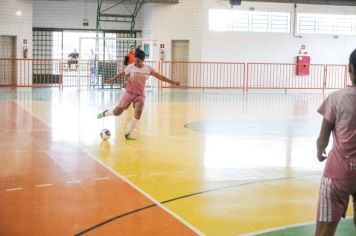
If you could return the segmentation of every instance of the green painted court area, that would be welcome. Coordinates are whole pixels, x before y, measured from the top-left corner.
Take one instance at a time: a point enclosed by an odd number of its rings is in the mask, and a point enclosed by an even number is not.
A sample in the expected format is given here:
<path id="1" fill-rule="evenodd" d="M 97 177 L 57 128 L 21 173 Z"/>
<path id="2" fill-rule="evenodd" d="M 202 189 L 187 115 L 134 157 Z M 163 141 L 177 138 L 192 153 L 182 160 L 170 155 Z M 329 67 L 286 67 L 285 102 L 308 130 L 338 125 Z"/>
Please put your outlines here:
<path id="1" fill-rule="evenodd" d="M 311 224 L 309 225 L 299 226 L 288 228 L 282 229 L 275 231 L 266 233 L 258 234 L 258 236 L 309 236 L 314 235 L 315 229 L 315 224 Z M 339 225 L 336 233 L 335 236 L 355 236 L 356 234 L 356 230 L 354 225 L 352 219 L 345 219 L 347 220 L 342 220 Z"/>

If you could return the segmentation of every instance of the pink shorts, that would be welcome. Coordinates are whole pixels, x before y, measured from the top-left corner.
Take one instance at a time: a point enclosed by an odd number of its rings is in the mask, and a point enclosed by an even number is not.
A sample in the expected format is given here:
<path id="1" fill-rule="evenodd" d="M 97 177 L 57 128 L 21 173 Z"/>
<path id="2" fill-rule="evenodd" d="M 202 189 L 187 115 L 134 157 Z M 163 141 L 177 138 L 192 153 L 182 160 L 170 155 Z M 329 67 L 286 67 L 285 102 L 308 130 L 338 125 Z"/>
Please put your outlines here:
<path id="1" fill-rule="evenodd" d="M 131 104 L 132 103 L 140 102 L 144 103 L 145 97 L 144 95 L 137 95 L 127 91 L 125 91 L 125 92 L 122 96 L 118 105 L 119 107 L 123 107 L 126 110 Z"/>
<path id="2" fill-rule="evenodd" d="M 355 211 L 356 184 L 356 180 L 346 180 L 334 179 L 322 177 L 320 187 L 317 214 L 317 221 L 324 222 L 336 222 L 340 221 L 341 217 L 345 218 L 346 211 L 348 206 L 350 196 L 354 197 L 353 198 L 354 209 Z"/>

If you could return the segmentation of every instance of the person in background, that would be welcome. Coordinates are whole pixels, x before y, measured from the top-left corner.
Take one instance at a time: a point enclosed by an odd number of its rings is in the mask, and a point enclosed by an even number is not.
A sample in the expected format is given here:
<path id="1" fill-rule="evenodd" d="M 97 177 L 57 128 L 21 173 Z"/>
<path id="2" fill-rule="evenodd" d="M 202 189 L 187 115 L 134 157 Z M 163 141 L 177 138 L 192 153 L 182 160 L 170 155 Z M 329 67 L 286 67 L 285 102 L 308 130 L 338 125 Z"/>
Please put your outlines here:
<path id="1" fill-rule="evenodd" d="M 94 78 L 96 71 L 96 54 L 95 54 L 93 49 L 90 50 L 89 60 L 90 70 L 91 76 L 93 76 Z"/>
<path id="2" fill-rule="evenodd" d="M 76 50 L 75 48 L 73 51 L 73 52 L 68 55 L 68 59 L 67 64 L 68 62 L 68 68 L 71 69 L 71 66 L 74 64 L 77 69 L 78 65 L 79 54 Z"/>
<path id="3" fill-rule="evenodd" d="M 135 48 L 132 44 L 130 47 L 130 49 L 126 56 L 125 55 L 124 66 L 127 66 L 131 64 L 135 63 Z"/>

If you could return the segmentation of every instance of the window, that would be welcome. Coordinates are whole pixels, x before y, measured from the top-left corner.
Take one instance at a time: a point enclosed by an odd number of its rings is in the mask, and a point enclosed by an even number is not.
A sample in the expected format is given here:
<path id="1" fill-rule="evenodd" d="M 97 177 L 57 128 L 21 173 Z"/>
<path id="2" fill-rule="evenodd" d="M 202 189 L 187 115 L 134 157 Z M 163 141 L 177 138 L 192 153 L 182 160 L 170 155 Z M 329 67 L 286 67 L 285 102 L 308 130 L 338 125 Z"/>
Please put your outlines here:
<path id="1" fill-rule="evenodd" d="M 48 74 L 59 74 L 59 68 L 58 64 L 52 62 L 51 59 L 60 59 L 61 57 L 62 36 L 62 32 L 58 31 L 40 30 L 33 30 L 33 58 L 38 60 L 33 60 L 33 79 L 34 83 L 43 83 L 49 80 Z"/>
<path id="2" fill-rule="evenodd" d="M 298 33 L 320 34 L 341 35 L 356 35 L 356 15 L 341 15 L 323 14 L 303 13 L 299 13 L 297 18 L 298 26 L 297 24 Z"/>
<path id="3" fill-rule="evenodd" d="M 274 12 L 243 11 L 229 10 L 209 9 L 209 31 L 229 31 L 252 32 L 267 32 L 286 33 L 290 33 L 290 13 Z"/>
<path id="4" fill-rule="evenodd" d="M 60 32 L 56 32 L 41 30 L 34 30 L 33 33 L 33 58 L 38 59 L 52 59 L 53 57 L 52 49 L 54 40 L 54 33 L 62 33 Z"/>

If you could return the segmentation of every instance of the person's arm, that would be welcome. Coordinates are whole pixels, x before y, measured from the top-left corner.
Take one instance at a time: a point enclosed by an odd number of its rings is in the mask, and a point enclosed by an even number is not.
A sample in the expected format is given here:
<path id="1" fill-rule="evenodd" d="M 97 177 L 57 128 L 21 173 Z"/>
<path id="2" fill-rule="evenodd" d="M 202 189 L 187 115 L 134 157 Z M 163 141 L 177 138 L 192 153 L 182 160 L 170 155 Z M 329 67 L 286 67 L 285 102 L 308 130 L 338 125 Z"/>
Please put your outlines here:
<path id="1" fill-rule="evenodd" d="M 109 83 L 109 84 L 113 82 L 120 77 L 123 77 L 121 76 L 125 75 L 125 71 L 121 71 L 118 73 L 113 77 L 105 82 L 105 83 Z"/>
<path id="2" fill-rule="evenodd" d="M 151 75 L 158 79 L 159 80 L 170 83 L 171 84 L 178 86 L 180 85 L 180 82 L 178 81 L 171 80 L 164 76 L 160 74 L 155 71 L 152 71 Z"/>
<path id="3" fill-rule="evenodd" d="M 335 125 L 324 118 L 322 122 L 322 123 L 319 136 L 317 140 L 317 157 L 320 162 L 324 161 L 327 157 L 326 155 L 322 155 L 327 153 L 325 150 L 328 145 L 329 141 L 330 135 Z"/>

